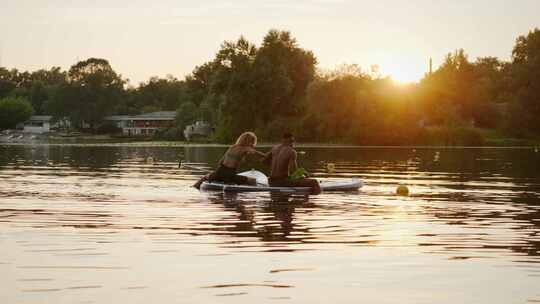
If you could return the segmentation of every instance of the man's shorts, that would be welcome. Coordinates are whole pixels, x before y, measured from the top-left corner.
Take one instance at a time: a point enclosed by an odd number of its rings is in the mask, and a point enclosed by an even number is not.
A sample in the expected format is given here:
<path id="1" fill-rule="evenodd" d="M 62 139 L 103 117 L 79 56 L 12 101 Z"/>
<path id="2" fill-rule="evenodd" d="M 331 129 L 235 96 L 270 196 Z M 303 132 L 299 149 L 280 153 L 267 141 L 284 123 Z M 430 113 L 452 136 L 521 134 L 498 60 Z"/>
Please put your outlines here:
<path id="1" fill-rule="evenodd" d="M 270 177 L 269 180 L 269 185 L 273 187 L 306 187 L 305 178 L 296 180 L 292 180 L 289 178 L 274 178 Z"/>

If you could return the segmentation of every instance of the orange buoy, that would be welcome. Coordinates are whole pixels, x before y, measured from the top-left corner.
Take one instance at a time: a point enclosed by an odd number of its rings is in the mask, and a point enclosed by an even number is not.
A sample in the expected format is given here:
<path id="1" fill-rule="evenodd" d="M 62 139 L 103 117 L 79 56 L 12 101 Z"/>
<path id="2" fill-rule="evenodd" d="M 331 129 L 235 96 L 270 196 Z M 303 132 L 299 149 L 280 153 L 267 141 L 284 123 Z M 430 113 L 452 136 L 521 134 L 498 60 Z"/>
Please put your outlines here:
<path id="1" fill-rule="evenodd" d="M 407 186 L 403 185 L 399 185 L 396 189 L 396 193 L 399 195 L 404 196 L 408 196 L 409 192 L 409 190 Z"/>

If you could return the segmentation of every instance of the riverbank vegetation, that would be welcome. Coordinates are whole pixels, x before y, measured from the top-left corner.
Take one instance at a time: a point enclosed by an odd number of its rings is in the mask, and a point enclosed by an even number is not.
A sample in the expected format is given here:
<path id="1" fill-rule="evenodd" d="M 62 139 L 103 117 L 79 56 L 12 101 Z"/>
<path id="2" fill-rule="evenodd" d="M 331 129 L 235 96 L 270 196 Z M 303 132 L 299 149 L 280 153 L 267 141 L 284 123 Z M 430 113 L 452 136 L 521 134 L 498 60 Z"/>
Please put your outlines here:
<path id="1" fill-rule="evenodd" d="M 164 78 L 154 77 L 136 87 L 130 85 L 105 59 L 91 58 L 76 63 L 67 72 L 59 68 L 29 72 L 0 68 L 0 128 L 14 127 L 16 123 L 25 120 L 30 113 L 70 118 L 73 127 L 98 131 L 105 116 L 115 114 L 136 114 L 155 111 L 177 111 L 176 128 L 160 132 L 175 137 L 181 137 L 183 128 L 197 120 L 207 121 L 216 127 L 214 141 L 229 142 L 244 130 L 253 130 L 265 141 L 275 141 L 284 130 L 294 132 L 301 141 L 371 145 L 498 145 L 535 143 L 540 135 L 540 42 L 540 29 L 535 29 L 517 39 L 509 62 L 493 57 L 481 57 L 471 60 L 462 48 L 449 53 L 442 64 L 432 72 L 428 71 L 418 83 L 398 84 L 390 78 L 381 76 L 375 67 L 365 70 L 356 65 L 343 65 L 330 72 L 317 69 L 317 60 L 314 51 L 303 49 L 289 31 L 270 30 L 259 46 L 243 38 L 223 43 L 213 59 L 194 68 L 193 72 L 183 79 L 168 76 Z"/>

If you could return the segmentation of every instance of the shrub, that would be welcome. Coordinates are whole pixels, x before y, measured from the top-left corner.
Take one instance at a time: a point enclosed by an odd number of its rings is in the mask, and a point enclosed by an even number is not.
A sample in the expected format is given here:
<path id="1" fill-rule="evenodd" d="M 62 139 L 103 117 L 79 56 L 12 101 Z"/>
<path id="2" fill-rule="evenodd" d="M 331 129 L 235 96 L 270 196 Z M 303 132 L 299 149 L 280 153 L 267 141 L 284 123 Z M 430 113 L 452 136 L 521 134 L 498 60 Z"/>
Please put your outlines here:
<path id="1" fill-rule="evenodd" d="M 424 137 L 423 144 L 429 145 L 448 146 L 482 146 L 484 143 L 484 137 L 478 129 L 467 127 L 433 127 L 429 128 L 426 128 L 422 135 Z"/>
<path id="2" fill-rule="evenodd" d="M 96 130 L 97 134 L 114 134 L 121 133 L 122 131 L 122 129 L 117 126 L 114 122 L 110 122 L 108 121 L 106 122 L 105 122 L 99 126 L 98 126 Z"/>
<path id="3" fill-rule="evenodd" d="M 19 97 L 7 97 L 0 100 L 0 129 L 8 129 L 13 128 L 19 123 L 25 122 L 31 117 L 33 113 L 33 109 L 31 105 L 25 98 Z"/>
<path id="4" fill-rule="evenodd" d="M 179 140 L 183 139 L 183 133 L 181 129 L 177 127 L 174 127 L 162 130 L 157 130 L 154 134 L 153 138 L 155 139 L 162 140 Z"/>

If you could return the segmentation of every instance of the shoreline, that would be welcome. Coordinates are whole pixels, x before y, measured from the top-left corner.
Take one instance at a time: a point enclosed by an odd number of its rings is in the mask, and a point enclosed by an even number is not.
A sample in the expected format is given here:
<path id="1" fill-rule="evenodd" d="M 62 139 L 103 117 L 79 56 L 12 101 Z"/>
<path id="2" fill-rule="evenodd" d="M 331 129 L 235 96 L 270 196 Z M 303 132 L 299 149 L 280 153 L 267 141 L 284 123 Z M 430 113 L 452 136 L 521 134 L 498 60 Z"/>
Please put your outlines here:
<path id="1" fill-rule="evenodd" d="M 33 146 L 37 147 L 44 146 L 61 146 L 84 147 L 213 147 L 220 148 L 229 147 L 231 144 L 207 143 L 194 143 L 179 141 L 141 141 L 119 142 L 32 142 L 4 142 L 0 141 L 0 146 Z M 321 148 L 360 149 L 438 149 L 442 150 L 463 149 L 519 149 L 523 150 L 532 149 L 539 152 L 540 147 L 533 145 L 509 146 L 441 146 L 419 145 L 353 145 L 341 144 L 319 143 L 296 143 L 295 148 Z M 269 148 L 278 143 L 260 143 L 256 147 Z"/>
<path id="2" fill-rule="evenodd" d="M 149 137 L 115 137 L 108 134 L 98 135 L 86 134 L 82 134 L 75 136 L 64 137 L 56 133 L 42 134 L 30 133 L 18 131 L 12 131 L 8 133 L 0 134 L 0 145 L 7 146 L 115 146 L 121 146 L 160 147 L 227 147 L 231 145 L 212 142 L 197 142 L 160 140 Z M 535 149 L 536 151 L 540 149 L 540 140 L 535 138 L 527 138 L 519 139 L 507 137 L 499 137 L 485 140 L 484 145 L 386 145 L 361 145 L 341 143 L 298 142 L 294 145 L 299 148 L 355 148 L 360 149 L 364 148 L 385 149 Z M 278 143 L 277 142 L 259 142 L 258 147 L 268 148 Z"/>

